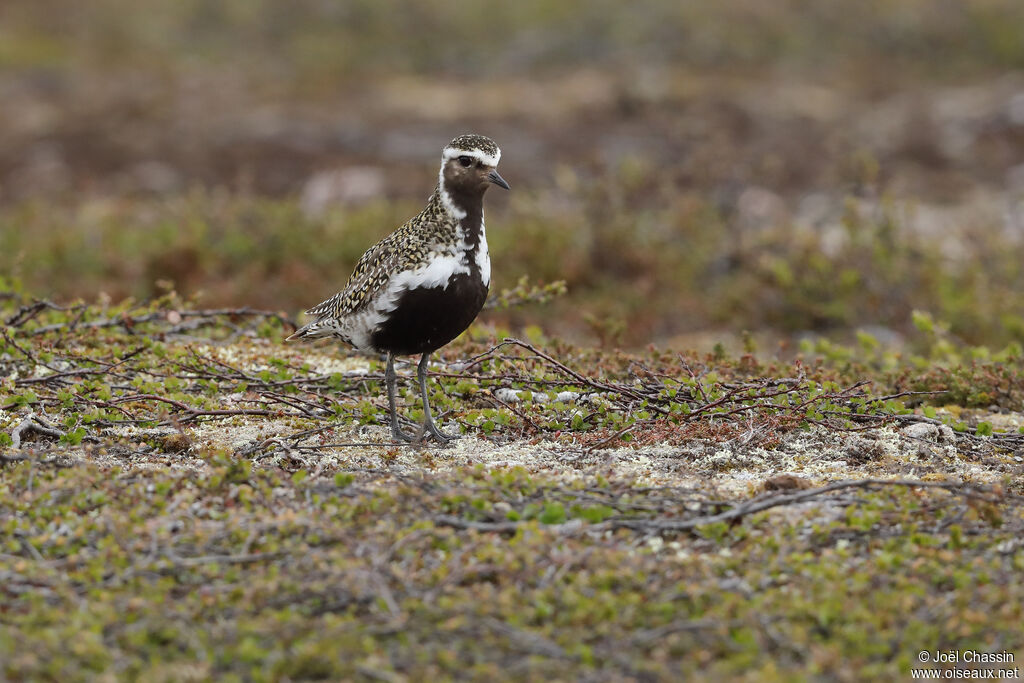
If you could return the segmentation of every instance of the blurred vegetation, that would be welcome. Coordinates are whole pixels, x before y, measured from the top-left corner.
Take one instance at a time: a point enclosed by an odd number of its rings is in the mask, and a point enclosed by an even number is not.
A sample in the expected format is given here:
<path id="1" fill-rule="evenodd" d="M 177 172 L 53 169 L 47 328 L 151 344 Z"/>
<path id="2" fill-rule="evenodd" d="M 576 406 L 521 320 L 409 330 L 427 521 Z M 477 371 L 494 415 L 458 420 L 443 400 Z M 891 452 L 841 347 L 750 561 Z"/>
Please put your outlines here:
<path id="1" fill-rule="evenodd" d="M 614 2 L 529 0 L 496 4 L 433 0 L 425 2 L 297 0 L 286 5 L 270 0 L 185 0 L 177 2 L 102 0 L 70 6 L 57 0 L 8 4 L 3 9 L 1 66 L 128 67 L 234 65 L 257 76 L 269 68 L 271 77 L 287 74 L 294 87 L 330 83 L 339 78 L 365 78 L 397 71 L 478 76 L 580 65 L 649 62 L 680 62 L 697 67 L 763 68 L 766 63 L 818 72 L 840 69 L 844 75 L 867 74 L 872 65 L 888 64 L 890 73 L 907 71 L 935 78 L 961 77 L 984 69 L 1024 67 L 1024 46 L 1018 37 L 1024 9 L 1014 0 L 937 3 L 914 0 L 874 0 L 867 2 L 780 0 L 729 0 L 712 4 L 655 0 L 634 3 L 627 9 Z"/>
<path id="2" fill-rule="evenodd" d="M 0 275 L 19 278 L 36 295 L 63 298 L 152 297 L 163 279 L 208 303 L 280 308 L 292 314 L 341 287 L 360 252 L 414 213 L 430 189 L 437 149 L 453 134 L 471 129 L 489 133 L 505 148 L 503 171 L 516 190 L 506 197 L 489 197 L 488 225 L 497 287 L 565 280 L 570 294 L 548 308 L 492 312 L 490 320 L 514 328 L 533 323 L 567 337 L 635 347 L 650 342 L 708 347 L 720 339 L 738 347 L 744 330 L 766 350 L 812 334 L 852 340 L 861 328 L 885 346 L 900 347 L 913 328 L 911 311 L 927 311 L 964 343 L 1001 348 L 1024 335 L 1020 252 L 1024 193 L 1024 42 L 1018 40 L 1024 5 L 1013 0 L 955 3 L 877 0 L 865 3 L 731 0 L 710 4 L 653 0 L 624 7 L 610 2 L 427 3 L 191 0 L 176 3 L 101 1 L 72 5 L 44 0 L 0 7 L 0 81 L 8 123 L 0 131 Z"/>
<path id="3" fill-rule="evenodd" d="M 605 342 L 632 345 L 677 339 L 694 330 L 763 332 L 769 341 L 816 333 L 853 340 L 852 330 L 865 328 L 887 346 L 900 346 L 913 329 L 912 311 L 922 310 L 947 323 L 953 340 L 998 348 L 1024 339 L 1024 275 L 1018 239 L 984 223 L 940 238 L 903 231 L 893 207 L 849 203 L 837 224 L 825 231 L 784 222 L 744 235 L 705 201 L 669 186 L 652 189 L 653 175 L 648 175 L 635 193 L 622 176 L 562 197 L 560 209 L 541 194 L 513 196 L 499 223 L 493 221 L 489 236 L 495 267 L 495 291 L 514 287 L 523 273 L 540 282 L 567 281 L 569 294 L 544 307 L 488 312 L 484 319 L 514 329 L 530 323 L 569 336 L 590 335 Z M 379 201 L 314 217 L 305 215 L 294 201 L 198 190 L 183 197 L 125 202 L 97 201 L 62 207 L 33 202 L 0 211 L 0 270 L 23 280 L 26 290 L 66 299 L 103 293 L 112 299 L 154 297 L 165 281 L 211 305 L 240 304 L 285 310 L 291 314 L 340 288 L 362 250 L 417 210 L 415 203 Z"/>
<path id="4" fill-rule="evenodd" d="M 1019 1 L 823 0 L 421 2 L 221 0 L 0 2 L 0 500 L 0 679 L 84 680 L 104 676 L 146 680 L 485 679 L 902 680 L 918 650 L 1020 648 L 1024 372 L 1024 3 Z M 340 369 L 337 347 L 282 346 L 293 316 L 341 288 L 361 252 L 418 210 L 431 188 L 441 145 L 470 129 L 496 138 L 513 192 L 487 197 L 495 305 L 441 355 L 430 398 L 444 421 L 463 430 L 472 460 L 501 466 L 464 468 L 428 448 L 410 453 L 372 440 L 385 416 L 380 362 Z M 816 503 L 774 489 L 815 485 L 780 469 L 825 481 L 842 476 L 922 477 L 916 485 L 818 491 Z M 767 494 L 800 506 L 707 522 Z M 413 384 L 402 382 L 403 413 L 418 420 Z M 512 334 L 531 340 L 514 351 L 495 340 Z"/>

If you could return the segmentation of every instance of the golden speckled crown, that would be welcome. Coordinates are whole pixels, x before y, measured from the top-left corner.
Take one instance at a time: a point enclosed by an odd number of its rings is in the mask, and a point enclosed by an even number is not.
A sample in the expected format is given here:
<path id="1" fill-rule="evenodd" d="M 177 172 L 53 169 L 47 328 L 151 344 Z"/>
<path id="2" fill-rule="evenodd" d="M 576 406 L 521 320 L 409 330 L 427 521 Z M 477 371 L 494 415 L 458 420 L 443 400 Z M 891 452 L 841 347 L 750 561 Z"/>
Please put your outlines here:
<path id="1" fill-rule="evenodd" d="M 495 166 L 500 159 L 501 151 L 494 141 L 487 137 L 475 134 L 465 134 L 455 138 L 445 147 L 443 155 L 445 159 L 453 158 L 462 155 L 468 155 L 477 157 L 489 165 Z"/>

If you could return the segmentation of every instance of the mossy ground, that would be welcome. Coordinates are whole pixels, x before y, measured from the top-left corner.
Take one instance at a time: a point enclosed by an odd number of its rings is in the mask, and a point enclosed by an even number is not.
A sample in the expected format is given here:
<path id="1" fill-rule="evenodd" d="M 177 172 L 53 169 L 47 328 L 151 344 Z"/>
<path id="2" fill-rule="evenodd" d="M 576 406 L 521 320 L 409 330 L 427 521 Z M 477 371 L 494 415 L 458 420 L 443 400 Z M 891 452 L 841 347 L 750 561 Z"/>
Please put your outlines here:
<path id="1" fill-rule="evenodd" d="M 1023 658 L 1021 520 L 1024 405 L 1024 48 L 1021 0 L 950 3 L 762 0 L 605 2 L 528 0 L 513 3 L 146 0 L 37 1 L 0 5 L 0 646 L 0 680 L 905 680 L 920 650 L 1010 651 Z M 381 362 L 333 347 L 282 345 L 296 312 L 336 292 L 363 250 L 417 211 L 431 189 L 442 144 L 470 129 L 497 139 L 511 193 L 487 198 L 496 305 L 433 363 L 432 400 L 446 428 L 464 435 L 452 449 L 397 447 L 386 438 Z M 408 429 L 422 416 L 405 366 L 401 397 Z"/>
<path id="2" fill-rule="evenodd" d="M 286 324 L 271 315 L 194 314 L 172 295 L 149 306 L 47 308 L 13 292 L 6 303 L 0 430 L 7 444 L 0 473 L 1 661 L 6 678 L 60 680 L 502 679 L 897 680 L 906 675 L 920 649 L 1019 649 L 1024 560 L 1019 395 L 1004 408 L 962 409 L 947 405 L 937 384 L 963 371 L 874 372 L 870 392 L 856 383 L 848 363 L 760 363 L 754 358 L 596 351 L 547 340 L 499 344 L 482 328 L 448 348 L 435 368 L 434 398 L 446 424 L 464 433 L 454 448 L 393 446 L 386 437 L 380 362 L 321 347 L 282 345 Z M 1017 387 L 1020 360 L 998 364 Z M 411 383 L 403 394 L 407 415 L 417 418 Z"/>

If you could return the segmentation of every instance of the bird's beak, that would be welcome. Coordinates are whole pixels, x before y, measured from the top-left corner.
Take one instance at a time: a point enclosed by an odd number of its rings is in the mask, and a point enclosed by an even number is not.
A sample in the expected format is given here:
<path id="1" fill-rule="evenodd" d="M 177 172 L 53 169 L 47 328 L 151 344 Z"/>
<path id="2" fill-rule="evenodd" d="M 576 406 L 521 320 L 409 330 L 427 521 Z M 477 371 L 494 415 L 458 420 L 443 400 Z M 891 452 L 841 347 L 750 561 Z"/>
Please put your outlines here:
<path id="1" fill-rule="evenodd" d="M 507 190 L 510 190 L 508 183 L 500 176 L 496 170 L 493 170 L 487 174 L 487 180 L 492 183 Z"/>

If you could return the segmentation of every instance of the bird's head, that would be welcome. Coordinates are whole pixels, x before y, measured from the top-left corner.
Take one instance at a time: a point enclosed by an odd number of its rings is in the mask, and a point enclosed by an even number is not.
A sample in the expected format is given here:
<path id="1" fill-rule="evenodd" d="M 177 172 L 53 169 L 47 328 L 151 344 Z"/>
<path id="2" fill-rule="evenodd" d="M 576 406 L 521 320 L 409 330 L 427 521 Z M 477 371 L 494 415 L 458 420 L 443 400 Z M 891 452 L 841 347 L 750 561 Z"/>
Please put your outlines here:
<path id="1" fill-rule="evenodd" d="M 508 184 L 498 173 L 496 169 L 502 152 L 491 139 L 481 135 L 467 134 L 454 138 L 443 150 L 439 181 L 442 189 L 454 198 L 482 196 L 490 184 L 494 184 L 505 189 L 510 189 Z"/>

